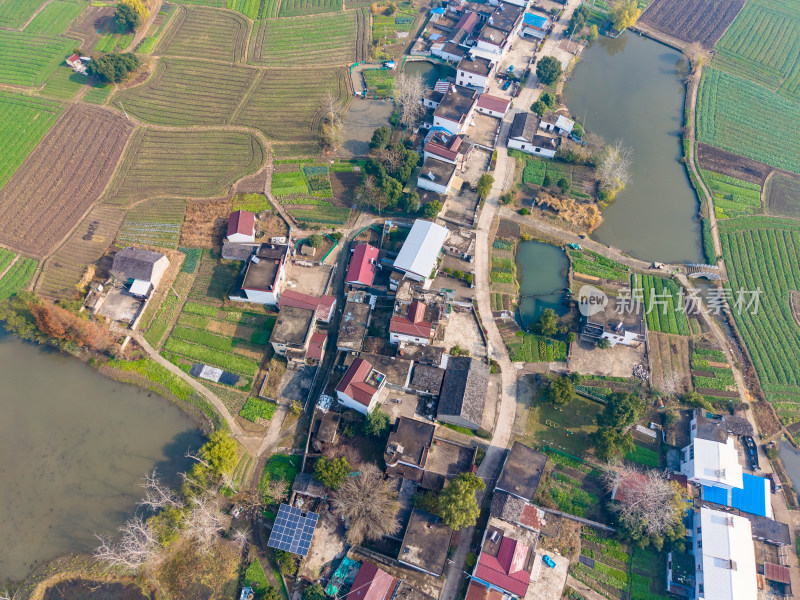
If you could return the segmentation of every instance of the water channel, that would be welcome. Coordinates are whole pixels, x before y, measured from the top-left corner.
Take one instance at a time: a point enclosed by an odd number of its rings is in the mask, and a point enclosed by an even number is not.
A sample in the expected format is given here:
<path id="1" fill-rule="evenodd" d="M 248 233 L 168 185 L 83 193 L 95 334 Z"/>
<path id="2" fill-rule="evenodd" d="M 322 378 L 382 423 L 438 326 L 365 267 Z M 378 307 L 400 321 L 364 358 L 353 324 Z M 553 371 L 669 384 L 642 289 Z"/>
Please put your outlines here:
<path id="1" fill-rule="evenodd" d="M 564 304 L 565 292 L 568 285 L 568 270 L 569 264 L 566 254 L 561 248 L 543 242 L 530 241 L 518 243 L 516 261 L 520 298 L 518 308 L 518 319 L 523 329 L 529 329 L 545 308 L 551 308 L 559 315 L 565 314 L 567 308 Z"/>
<path id="2" fill-rule="evenodd" d="M 800 451 L 796 450 L 788 441 L 781 440 L 778 446 L 779 456 L 785 470 L 792 482 L 794 489 L 800 500 Z"/>
<path id="3" fill-rule="evenodd" d="M 609 143 L 619 138 L 633 150 L 632 181 L 603 214 L 604 222 L 592 237 L 642 259 L 664 262 L 703 262 L 697 200 L 681 161 L 681 132 L 685 89 L 682 83 L 688 66 L 680 53 L 654 41 L 628 32 L 616 39 L 602 37 L 586 49 L 565 89 L 566 101 L 572 113 L 586 125 L 586 129 L 601 136 Z"/>
<path id="4" fill-rule="evenodd" d="M 137 486 L 144 474 L 156 467 L 164 480 L 177 485 L 177 473 L 188 468 L 184 455 L 188 447 L 197 448 L 202 442 L 200 431 L 184 413 L 161 397 L 131 385 L 114 382 L 71 357 L 20 341 L 0 330 L 0 590 L 5 580 L 22 580 L 36 564 L 70 552 L 89 552 L 98 544 L 94 533 L 111 534 L 132 514 L 142 490 Z"/>

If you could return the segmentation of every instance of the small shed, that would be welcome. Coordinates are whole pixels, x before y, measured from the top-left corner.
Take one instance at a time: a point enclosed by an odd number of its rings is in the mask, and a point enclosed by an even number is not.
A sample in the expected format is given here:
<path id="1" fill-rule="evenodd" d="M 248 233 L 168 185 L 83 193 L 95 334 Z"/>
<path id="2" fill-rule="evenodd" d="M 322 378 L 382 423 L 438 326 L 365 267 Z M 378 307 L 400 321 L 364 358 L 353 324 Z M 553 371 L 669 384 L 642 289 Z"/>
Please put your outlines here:
<path id="1" fill-rule="evenodd" d="M 140 248 L 128 247 L 117 252 L 114 257 L 111 272 L 112 276 L 121 281 L 134 283 L 138 280 L 151 285 L 156 289 L 170 262 L 164 254 L 147 250 Z M 137 290 L 143 289 L 143 283 L 137 284 Z"/>

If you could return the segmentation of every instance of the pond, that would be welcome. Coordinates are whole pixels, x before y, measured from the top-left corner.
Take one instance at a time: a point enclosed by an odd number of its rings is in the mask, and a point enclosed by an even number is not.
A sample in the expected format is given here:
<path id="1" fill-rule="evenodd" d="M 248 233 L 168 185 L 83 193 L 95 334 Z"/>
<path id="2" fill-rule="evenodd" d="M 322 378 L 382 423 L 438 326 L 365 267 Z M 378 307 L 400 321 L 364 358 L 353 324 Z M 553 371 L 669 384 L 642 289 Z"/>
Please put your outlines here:
<path id="1" fill-rule="evenodd" d="M 185 413 L 153 393 L 108 379 L 71 357 L 21 341 L 0 330 L 0 483 L 0 582 L 23 579 L 36 564 L 70 552 L 90 552 L 97 544 L 95 533 L 112 534 L 133 512 L 142 491 L 138 485 L 145 473 L 155 468 L 170 485 L 178 485 L 177 473 L 189 469 L 184 455 L 188 447 L 196 449 L 202 442 L 201 433 Z"/>
<path id="2" fill-rule="evenodd" d="M 422 76 L 423 82 L 428 88 L 433 88 L 435 84 L 441 77 L 442 72 L 440 66 L 428 61 L 419 60 L 415 61 L 407 61 L 402 69 L 406 75 L 419 74 Z"/>
<path id="3" fill-rule="evenodd" d="M 703 262 L 697 199 L 681 161 L 681 131 L 685 89 L 682 80 L 686 74 L 687 64 L 680 53 L 654 41 L 627 32 L 616 39 L 602 37 L 586 49 L 565 89 L 566 101 L 571 111 L 586 127 L 587 131 L 600 135 L 609 143 L 619 139 L 633 149 L 632 181 L 603 214 L 604 221 L 591 237 L 642 259 L 663 262 Z"/>
<path id="4" fill-rule="evenodd" d="M 516 264 L 519 288 L 518 320 L 523 329 L 529 329 L 545 308 L 551 308 L 560 316 L 568 312 L 564 301 L 566 297 L 565 291 L 568 286 L 568 274 L 569 262 L 565 252 L 561 248 L 543 242 L 533 241 L 523 241 L 517 245 Z"/>

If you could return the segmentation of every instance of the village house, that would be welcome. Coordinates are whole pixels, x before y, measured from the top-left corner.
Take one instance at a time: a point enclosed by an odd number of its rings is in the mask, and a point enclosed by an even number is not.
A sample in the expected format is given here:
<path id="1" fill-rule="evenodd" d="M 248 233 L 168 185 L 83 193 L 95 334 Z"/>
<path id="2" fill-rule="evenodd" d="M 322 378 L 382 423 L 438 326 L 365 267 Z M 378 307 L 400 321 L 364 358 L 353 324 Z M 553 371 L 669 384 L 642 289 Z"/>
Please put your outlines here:
<path id="1" fill-rule="evenodd" d="M 476 37 L 476 45 L 469 50 L 472 56 L 479 56 L 498 61 L 507 53 L 521 28 L 524 8 L 516 6 L 505 4 L 498 5 L 496 10 L 489 16 L 486 22 Z"/>
<path id="2" fill-rule="evenodd" d="M 473 113 L 479 92 L 477 90 L 455 85 L 451 85 L 434 112 L 433 127 L 441 127 L 453 135 L 465 133 L 472 120 Z"/>
<path id="3" fill-rule="evenodd" d="M 419 395 L 430 396 L 439 396 L 445 372 L 442 368 L 423 364 L 415 364 L 411 380 L 409 384 L 409 388 Z"/>
<path id="4" fill-rule="evenodd" d="M 324 332 L 316 331 L 310 336 L 308 348 L 305 355 L 306 362 L 310 364 L 317 364 L 321 363 L 325 349 L 325 344 L 327 340 L 327 336 Z"/>
<path id="5" fill-rule="evenodd" d="M 369 362 L 358 357 L 350 366 L 336 388 L 337 397 L 341 404 L 363 414 L 369 414 L 378 403 L 386 382 L 385 376 L 373 368 Z"/>
<path id="6" fill-rule="evenodd" d="M 476 106 L 476 112 L 497 118 L 502 119 L 507 112 L 510 105 L 510 100 L 501 98 L 484 93 L 482 93 L 478 99 Z"/>
<path id="7" fill-rule="evenodd" d="M 483 57 L 465 57 L 459 63 L 457 69 L 456 82 L 458 86 L 471 87 L 483 92 L 489 83 L 497 63 Z"/>
<path id="8" fill-rule="evenodd" d="M 426 573 L 435 577 L 439 577 L 443 574 L 453 533 L 452 529 L 442 522 L 440 518 L 419 509 L 414 509 L 405 532 L 398 557 L 400 563 L 413 569 Z"/>
<path id="9" fill-rule="evenodd" d="M 443 82 L 438 82 L 433 89 L 426 89 L 423 95 L 422 103 L 425 108 L 435 110 L 438 106 L 449 88 L 450 83 L 445 81 Z"/>
<path id="10" fill-rule="evenodd" d="M 515 440 L 507 455 L 495 487 L 495 491 L 501 491 L 526 501 L 532 501 L 535 495 L 547 462 L 547 456 Z"/>
<path id="11" fill-rule="evenodd" d="M 79 56 L 76 52 L 65 59 L 66 64 L 76 72 L 85 75 L 87 74 L 87 69 L 85 63 L 91 59 Z"/>
<path id="12" fill-rule="evenodd" d="M 352 287 L 362 287 L 367 288 L 373 285 L 378 263 L 379 250 L 368 244 L 363 243 L 356 245 L 351 257 L 350 264 L 345 280 L 346 284 Z"/>
<path id="13" fill-rule="evenodd" d="M 457 63 L 465 56 L 466 51 L 457 44 L 450 41 L 444 42 L 440 41 L 432 44 L 430 51 L 431 55 L 452 63 Z M 436 35 L 441 36 L 437 34 L 433 34 Z"/>
<path id="14" fill-rule="evenodd" d="M 511 524 L 540 534 L 548 522 L 548 513 L 537 506 L 518 497 L 496 490 L 494 491 L 490 508 L 490 516 L 504 521 Z"/>
<path id="15" fill-rule="evenodd" d="M 388 574 L 373 563 L 367 561 L 363 561 L 358 571 L 348 594 L 345 600 L 391 600 L 394 596 L 395 591 L 398 585 L 398 579 Z"/>
<path id="16" fill-rule="evenodd" d="M 423 156 L 424 160 L 431 158 L 456 165 L 461 166 L 470 152 L 472 145 L 464 136 L 458 135 L 451 135 L 442 130 L 432 130 L 427 136 L 423 151 Z"/>
<path id="17" fill-rule="evenodd" d="M 435 276 L 434 271 L 444 243 L 449 233 L 447 228 L 427 220 L 417 219 L 414 223 L 394 263 L 394 269 L 403 273 L 404 277 L 422 283 L 427 287 Z"/>
<path id="18" fill-rule="evenodd" d="M 232 213 L 229 217 L 227 228 L 226 237 L 228 242 L 237 244 L 242 243 L 255 243 L 255 217 L 254 213 L 243 210 L 239 210 Z"/>
<path id="19" fill-rule="evenodd" d="M 447 195 L 455 178 L 456 165 L 452 163 L 443 161 L 430 157 L 424 160 L 421 170 L 417 178 L 417 186 L 422 189 L 428 190 L 443 195 Z"/>
<path id="20" fill-rule="evenodd" d="M 288 245 L 282 244 L 261 244 L 254 254 L 246 264 L 244 278 L 241 284 L 242 295 L 235 292 L 229 296 L 231 300 L 243 301 L 264 304 L 277 305 L 286 274 L 286 259 L 288 255 Z"/>
<path id="21" fill-rule="evenodd" d="M 526 153 L 547 158 L 553 158 L 560 144 L 560 138 L 548 135 L 542 135 L 538 133 L 539 127 L 539 118 L 531 113 L 524 112 L 515 115 L 509 134 L 509 138 L 507 143 L 509 148 L 516 149 Z"/>
<path id="22" fill-rule="evenodd" d="M 729 490 L 743 487 L 743 470 L 739 462 L 735 439 L 729 435 L 722 424 L 707 418 L 698 410 L 694 411 L 690 426 L 690 444 L 681 451 L 680 473 L 686 476 L 688 481 L 706 486 L 720 487 Z"/>
<path id="23" fill-rule="evenodd" d="M 553 133 L 562 136 L 569 136 L 573 131 L 575 124 L 573 120 L 561 115 L 551 112 L 540 119 L 539 128 L 543 131 Z"/>
<path id="24" fill-rule="evenodd" d="M 473 572 L 473 580 L 486 586 L 500 590 L 506 594 L 522 599 L 527 593 L 536 556 L 535 550 L 538 540 L 538 533 L 521 529 L 516 529 L 494 518 L 490 518 L 481 546 L 481 551 Z"/>
<path id="25" fill-rule="evenodd" d="M 536 39 L 543 40 L 552 26 L 550 20 L 543 16 L 537 14 L 526 12 L 523 17 L 522 34 L 524 36 L 532 37 Z"/>
<path id="26" fill-rule="evenodd" d="M 488 392 L 489 368 L 484 362 L 468 357 L 461 357 L 451 356 L 448 361 L 438 405 L 437 419 L 443 422 L 475 430 L 481 427 L 486 397 Z"/>
<path id="27" fill-rule="evenodd" d="M 364 341 L 369 325 L 371 312 L 369 301 L 371 297 L 362 291 L 354 291 L 349 293 L 342 313 L 337 341 L 337 349 L 344 352 L 361 352 Z"/>
<path id="28" fill-rule="evenodd" d="M 111 273 L 114 278 L 129 285 L 129 291 L 132 295 L 143 298 L 148 297 L 152 290 L 156 289 L 169 265 L 169 259 L 163 254 L 139 248 L 129 247 L 117 252 L 114 257 L 111 269 Z"/>
<path id="29" fill-rule="evenodd" d="M 295 363 L 304 363 L 314 329 L 314 322 L 316 318 L 315 311 L 310 309 L 287 306 L 280 310 L 269 340 L 275 352 L 280 355 Z"/>
<path id="30" fill-rule="evenodd" d="M 302 308 L 315 311 L 316 319 L 323 323 L 329 323 L 332 314 L 336 304 L 336 298 L 332 296 L 328 295 L 317 297 L 312 296 L 292 290 L 284 290 L 281 294 L 278 303 L 279 310 L 285 307 L 293 307 Z"/>
<path id="31" fill-rule="evenodd" d="M 399 315 L 395 314 L 390 321 L 389 331 L 390 335 L 389 340 L 391 344 L 398 344 L 402 342 L 407 342 L 421 344 L 428 344 L 434 332 L 433 326 L 430 320 L 426 320 L 426 305 L 417 299 L 408 306 L 406 315 Z"/>

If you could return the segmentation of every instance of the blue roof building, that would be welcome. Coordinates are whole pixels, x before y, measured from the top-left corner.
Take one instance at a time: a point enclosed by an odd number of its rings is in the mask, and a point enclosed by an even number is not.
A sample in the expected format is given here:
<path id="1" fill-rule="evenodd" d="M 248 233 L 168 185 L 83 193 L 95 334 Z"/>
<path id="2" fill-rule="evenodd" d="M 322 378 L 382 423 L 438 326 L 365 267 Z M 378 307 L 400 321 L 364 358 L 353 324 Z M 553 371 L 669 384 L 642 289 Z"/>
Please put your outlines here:
<path id="1" fill-rule="evenodd" d="M 704 500 L 718 504 L 738 509 L 746 513 L 770 518 L 774 518 L 770 500 L 771 494 L 770 483 L 768 479 L 743 472 L 743 488 L 734 487 L 730 489 L 706 485 L 702 485 L 702 496 Z"/>
<path id="2" fill-rule="evenodd" d="M 523 19 L 523 25 L 541 29 L 545 29 L 549 22 L 547 18 L 543 16 L 531 13 L 525 13 Z"/>

